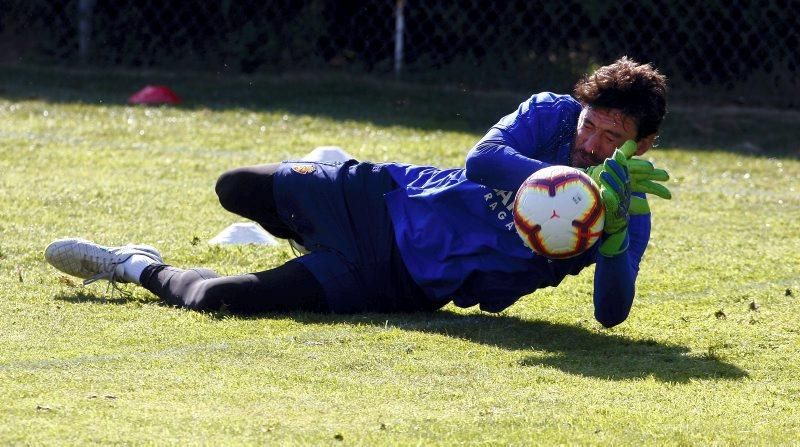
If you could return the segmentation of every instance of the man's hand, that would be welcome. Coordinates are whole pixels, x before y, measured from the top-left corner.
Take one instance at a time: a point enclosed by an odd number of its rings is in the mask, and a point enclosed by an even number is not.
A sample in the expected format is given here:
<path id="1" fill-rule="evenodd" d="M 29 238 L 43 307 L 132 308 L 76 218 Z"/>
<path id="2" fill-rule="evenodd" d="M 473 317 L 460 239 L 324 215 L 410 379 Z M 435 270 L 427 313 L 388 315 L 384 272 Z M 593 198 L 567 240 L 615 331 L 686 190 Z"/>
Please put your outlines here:
<path id="1" fill-rule="evenodd" d="M 629 139 L 609 158 L 601 165 L 588 168 L 586 172 L 597 182 L 601 189 L 601 196 L 606 210 L 604 231 L 605 237 L 599 248 L 600 253 L 605 256 L 614 256 L 625 251 L 628 245 L 627 225 L 630 216 L 650 213 L 649 205 L 645 199 L 635 196 L 631 196 L 631 192 L 648 193 L 666 199 L 671 199 L 671 192 L 664 186 L 654 182 L 668 180 L 669 176 L 664 169 L 655 169 L 651 162 L 632 158 L 636 151 L 636 143 Z"/>
<path id="2" fill-rule="evenodd" d="M 627 162 L 627 165 L 631 181 L 631 188 L 633 192 L 645 193 L 655 195 L 664 199 L 671 199 L 671 192 L 664 186 L 654 182 L 658 181 L 661 182 L 669 180 L 669 174 L 664 169 L 655 169 L 652 163 L 648 161 L 634 158 L 630 158 Z"/>
<path id="3" fill-rule="evenodd" d="M 614 256 L 625 251 L 628 246 L 627 228 L 629 219 L 631 203 L 631 183 L 628 170 L 626 154 L 618 148 L 611 157 L 605 160 L 602 170 L 599 174 L 601 198 L 605 208 L 604 238 L 599 249 L 600 253 L 605 256 Z"/>
<path id="4" fill-rule="evenodd" d="M 665 199 L 671 199 L 671 192 L 664 186 L 655 182 L 662 182 L 669 179 L 669 174 L 664 169 L 656 169 L 651 162 L 635 158 L 632 158 L 636 150 L 636 143 L 632 140 L 627 140 L 618 150 L 625 155 L 627 162 L 627 166 L 632 192 L 652 194 Z M 632 215 L 642 214 L 646 214 L 650 212 L 646 200 L 633 196 L 631 205 Z M 604 164 L 585 168 L 585 172 L 600 186 L 601 185 L 600 174 L 606 169 Z"/>
<path id="5" fill-rule="evenodd" d="M 651 162 L 635 158 L 636 144 L 633 140 L 628 140 L 617 150 L 622 152 L 626 160 L 631 192 L 651 194 L 666 199 L 671 199 L 671 192 L 664 186 L 656 182 L 662 182 L 669 179 L 669 174 L 664 169 L 656 169 Z M 650 210 L 647 201 L 633 195 L 630 207 L 630 215 L 648 214 Z M 583 169 L 595 182 L 599 186 L 601 186 L 600 174 L 607 169 L 605 163 Z"/>

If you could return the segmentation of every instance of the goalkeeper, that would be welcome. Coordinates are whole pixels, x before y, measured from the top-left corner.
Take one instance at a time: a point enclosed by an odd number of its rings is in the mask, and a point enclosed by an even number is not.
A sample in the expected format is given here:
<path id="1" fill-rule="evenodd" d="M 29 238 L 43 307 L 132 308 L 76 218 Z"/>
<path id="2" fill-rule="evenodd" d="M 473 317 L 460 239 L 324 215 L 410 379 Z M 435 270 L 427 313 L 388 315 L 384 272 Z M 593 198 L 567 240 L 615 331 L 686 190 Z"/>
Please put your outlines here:
<path id="1" fill-rule="evenodd" d="M 649 239 L 651 221 L 645 193 L 669 199 L 671 193 L 657 182 L 667 180 L 667 173 L 638 158 L 652 147 L 666 110 L 666 78 L 651 66 L 624 57 L 583 77 L 576 85 L 573 96 L 542 93 L 532 96 L 491 128 L 467 155 L 465 168 L 447 170 L 396 163 L 328 163 L 288 162 L 234 169 L 220 176 L 216 189 L 223 208 L 255 221 L 274 235 L 304 246 L 309 252 L 282 265 L 261 272 L 225 277 L 206 269 L 180 269 L 166 264 L 155 247 L 140 245 L 106 247 L 81 239 L 63 239 L 50 243 L 44 257 L 59 270 L 92 282 L 99 279 L 140 284 L 168 303 L 198 310 L 216 310 L 223 306 L 235 313 L 310 311 L 339 313 L 433 311 L 451 302 L 460 307 L 479 305 L 483 311 L 498 312 L 539 288 L 558 285 L 564 278 L 594 263 L 594 317 L 607 328 L 626 320 L 633 302 L 639 265 Z M 531 173 L 551 165 L 567 165 L 584 169 L 599 183 L 607 218 L 601 240 L 586 252 L 570 259 L 552 260 L 536 255 L 524 246 L 514 229 L 512 212 L 514 192 Z"/>

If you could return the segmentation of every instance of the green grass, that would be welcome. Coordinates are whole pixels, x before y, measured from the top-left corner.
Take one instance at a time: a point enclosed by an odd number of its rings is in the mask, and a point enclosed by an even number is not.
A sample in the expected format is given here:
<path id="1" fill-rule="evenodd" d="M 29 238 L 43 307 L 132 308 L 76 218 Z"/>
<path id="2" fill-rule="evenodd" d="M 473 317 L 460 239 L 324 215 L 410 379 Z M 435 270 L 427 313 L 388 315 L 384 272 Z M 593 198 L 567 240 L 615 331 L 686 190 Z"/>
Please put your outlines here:
<path id="1" fill-rule="evenodd" d="M 482 132 L 524 98 L 524 94 L 471 92 L 344 77 L 227 78 L 211 76 L 75 72 L 3 68 L 0 77 L 0 444 L 416 445 L 645 444 L 790 444 L 800 438 L 800 223 L 800 168 L 796 114 L 745 110 L 706 110 L 680 106 L 668 117 L 660 147 L 647 155 L 672 173 L 673 201 L 653 200 L 654 229 L 637 284 L 638 294 L 628 321 L 608 331 L 592 319 L 590 268 L 555 289 L 540 290 L 498 316 L 451 307 L 432 315 L 367 315 L 347 317 L 299 314 L 242 318 L 223 313 L 196 313 L 164 306 L 146 292 L 131 287 L 131 297 L 111 296 L 101 284 L 85 288 L 46 265 L 41 254 L 49 240 L 73 234 L 112 244 L 134 241 L 157 245 L 169 262 L 179 266 L 206 266 L 227 274 L 263 269 L 291 258 L 290 248 L 218 248 L 204 242 L 238 218 L 219 208 L 212 189 L 217 175 L 228 168 L 301 156 L 317 145 L 338 144 L 362 160 L 397 160 L 457 167 Z M 122 105 L 127 95 L 153 79 L 173 86 L 188 102 L 179 108 L 133 108 Z"/>

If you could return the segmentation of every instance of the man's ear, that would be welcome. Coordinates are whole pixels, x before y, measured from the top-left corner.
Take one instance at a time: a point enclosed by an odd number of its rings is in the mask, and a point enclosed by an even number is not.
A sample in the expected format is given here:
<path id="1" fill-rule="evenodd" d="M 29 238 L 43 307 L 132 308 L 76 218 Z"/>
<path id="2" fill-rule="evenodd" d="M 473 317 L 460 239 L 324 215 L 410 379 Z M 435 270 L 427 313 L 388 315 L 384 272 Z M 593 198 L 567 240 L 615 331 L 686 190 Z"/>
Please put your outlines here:
<path id="1" fill-rule="evenodd" d="M 642 138 L 637 141 L 637 149 L 634 155 L 640 156 L 649 150 L 652 146 L 654 142 L 657 135 L 654 132 L 653 134 L 646 136 Z"/>

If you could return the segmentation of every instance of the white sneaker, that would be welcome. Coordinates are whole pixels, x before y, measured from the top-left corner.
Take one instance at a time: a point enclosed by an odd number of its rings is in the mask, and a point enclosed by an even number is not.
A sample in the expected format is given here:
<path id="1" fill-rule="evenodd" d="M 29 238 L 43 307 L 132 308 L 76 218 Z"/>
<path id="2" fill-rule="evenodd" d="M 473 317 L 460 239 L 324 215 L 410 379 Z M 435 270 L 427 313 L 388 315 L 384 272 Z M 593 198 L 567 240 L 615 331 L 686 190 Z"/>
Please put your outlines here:
<path id="1" fill-rule="evenodd" d="M 98 280 L 104 279 L 109 281 L 113 284 L 117 282 L 130 282 L 124 278 L 124 270 L 121 264 L 134 255 L 144 255 L 160 264 L 164 262 L 158 250 L 153 247 L 145 245 L 127 245 L 120 247 L 105 247 L 83 239 L 70 238 L 53 241 L 45 250 L 45 259 L 55 268 L 70 275 L 85 279 L 83 283 L 87 285 Z"/>

